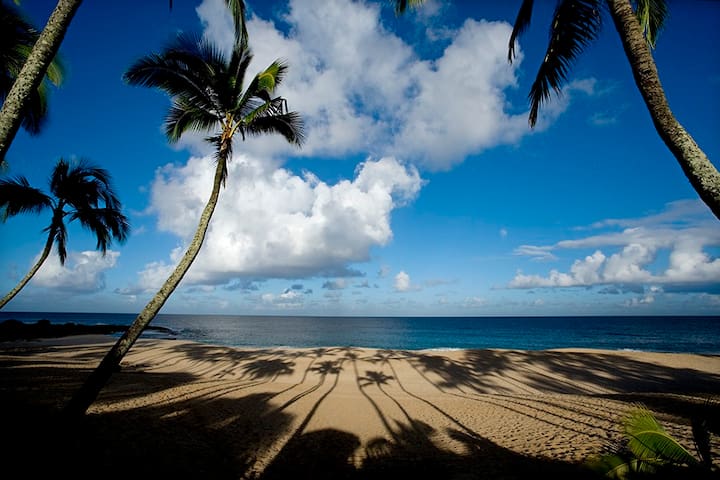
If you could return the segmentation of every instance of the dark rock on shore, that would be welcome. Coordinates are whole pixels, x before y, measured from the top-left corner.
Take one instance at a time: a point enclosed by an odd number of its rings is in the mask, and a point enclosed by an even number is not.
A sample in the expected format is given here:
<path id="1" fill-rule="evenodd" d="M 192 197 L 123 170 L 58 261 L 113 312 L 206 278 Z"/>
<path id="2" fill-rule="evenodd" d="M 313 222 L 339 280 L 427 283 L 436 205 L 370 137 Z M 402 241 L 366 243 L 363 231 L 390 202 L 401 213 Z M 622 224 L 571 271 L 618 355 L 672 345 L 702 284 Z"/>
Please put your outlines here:
<path id="1" fill-rule="evenodd" d="M 129 326 L 119 325 L 83 325 L 70 322 L 62 324 L 52 324 L 49 320 L 43 319 L 31 324 L 22 322 L 14 319 L 10 319 L 0 323 L 0 341 L 21 340 L 27 340 L 39 338 L 55 338 L 76 335 L 98 334 L 103 335 L 110 335 L 125 332 Z M 148 326 L 146 330 L 174 336 L 175 332 L 165 327 L 152 326 Z"/>

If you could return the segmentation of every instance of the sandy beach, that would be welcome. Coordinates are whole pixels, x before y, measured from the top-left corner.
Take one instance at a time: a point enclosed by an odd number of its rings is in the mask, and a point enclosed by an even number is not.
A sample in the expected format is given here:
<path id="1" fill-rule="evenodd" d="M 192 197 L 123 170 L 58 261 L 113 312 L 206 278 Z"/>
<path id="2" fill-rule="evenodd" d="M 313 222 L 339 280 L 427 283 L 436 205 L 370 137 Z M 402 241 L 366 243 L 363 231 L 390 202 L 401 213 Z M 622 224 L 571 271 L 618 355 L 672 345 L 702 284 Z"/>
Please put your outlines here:
<path id="1" fill-rule="evenodd" d="M 57 413 L 114 340 L 100 335 L 0 343 L 4 469 L 31 478 L 63 474 L 84 478 L 113 478 L 158 475 L 162 478 L 379 478 L 508 479 L 534 477 L 593 478 L 583 465 L 588 458 L 606 452 L 610 444 L 621 439 L 619 420 L 637 402 L 650 408 L 667 431 L 694 452 L 689 418 L 710 399 L 720 400 L 720 356 L 596 350 L 517 351 L 513 350 L 402 351 L 339 347 L 311 349 L 240 349 L 173 340 L 140 340 L 82 421 L 67 423 Z M 715 459 L 720 458 L 720 441 L 713 439 Z"/>

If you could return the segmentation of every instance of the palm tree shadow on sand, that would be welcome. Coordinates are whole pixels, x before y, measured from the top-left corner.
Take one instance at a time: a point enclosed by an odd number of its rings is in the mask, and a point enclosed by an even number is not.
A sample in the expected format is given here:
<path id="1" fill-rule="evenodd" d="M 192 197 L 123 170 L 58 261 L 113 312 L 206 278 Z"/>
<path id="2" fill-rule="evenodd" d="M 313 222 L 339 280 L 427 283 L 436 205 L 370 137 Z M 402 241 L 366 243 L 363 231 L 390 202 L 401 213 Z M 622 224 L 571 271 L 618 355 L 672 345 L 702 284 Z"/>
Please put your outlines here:
<path id="1" fill-rule="evenodd" d="M 277 349 L 240 350 L 179 344 L 140 364 L 127 363 L 108 386 L 97 409 L 78 422 L 63 424 L 57 413 L 88 371 L 72 366 L 66 368 L 51 359 L 41 362 L 29 355 L 0 355 L 0 416 L 6 441 L 2 457 L 8 471 L 23 471 L 31 479 L 71 473 L 75 478 L 126 478 L 142 474 L 182 478 L 286 478 L 381 479 L 385 478 L 510 479 L 546 476 L 571 479 L 595 478 L 585 467 L 565 461 L 530 457 L 499 445 L 479 433 L 483 424 L 458 415 L 457 411 L 435 399 L 489 403 L 525 415 L 534 415 L 556 398 L 537 399 L 485 393 L 487 375 L 511 375 L 514 363 L 530 363 L 543 369 L 525 379 L 531 387 L 564 393 L 567 377 L 593 383 L 599 374 L 616 386 L 640 380 L 638 370 L 646 375 L 639 394 L 652 397 L 667 379 L 696 380 L 695 386 L 718 392 L 717 375 L 679 370 L 615 357 L 517 353 L 509 356 L 491 352 L 472 352 L 451 362 L 424 357 L 422 352 L 383 352 L 366 358 L 360 349 L 323 349 L 300 352 Z M 346 390 L 356 384 L 367 411 L 376 416 L 388 432 L 368 440 L 338 425 L 312 423 L 311 419 L 322 416 L 326 398 L 333 396 L 341 376 Z M 103 349 L 78 348 L 69 362 L 89 364 Z M 663 411 L 680 415 L 693 405 L 673 395 Z M 432 396 L 424 395 L 415 382 L 435 382 Z M 439 420 L 432 421 L 417 412 L 418 404 Z M 619 393 L 613 398 L 629 402 L 638 398 Z M 447 437 L 464 448 L 447 450 Z M 400 370 L 402 362 L 410 363 L 410 370 Z M 583 418 L 595 413 L 594 407 L 583 414 Z M 52 354 L 52 346 L 39 352 Z M 273 381 L 286 375 L 286 382 Z M 519 400 L 527 404 L 519 411 Z M 573 424 L 582 430 L 590 427 Z"/>
<path id="2" fill-rule="evenodd" d="M 382 437 L 373 438 L 363 448 L 358 437 L 351 433 L 334 429 L 323 429 L 305 433 L 294 438 L 286 445 L 260 477 L 261 480 L 300 479 L 374 479 L 434 478 L 441 479 L 518 479 L 534 478 L 541 474 L 562 479 L 597 479 L 602 478 L 582 466 L 527 457 L 503 448 L 487 440 L 458 431 L 449 432 L 458 440 L 466 444 L 468 453 L 460 454 L 442 449 L 432 441 L 434 430 L 428 425 L 415 419 L 407 423 L 397 423 L 392 440 Z M 358 451 L 363 453 L 358 459 Z"/>

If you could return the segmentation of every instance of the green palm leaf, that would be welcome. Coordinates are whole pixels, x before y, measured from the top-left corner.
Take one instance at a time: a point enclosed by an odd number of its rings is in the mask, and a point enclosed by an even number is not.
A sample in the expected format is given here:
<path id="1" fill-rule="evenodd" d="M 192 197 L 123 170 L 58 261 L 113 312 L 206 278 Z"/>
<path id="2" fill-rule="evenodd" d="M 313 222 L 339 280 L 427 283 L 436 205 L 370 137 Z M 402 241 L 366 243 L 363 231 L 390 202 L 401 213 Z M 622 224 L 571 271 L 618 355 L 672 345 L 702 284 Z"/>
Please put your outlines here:
<path id="1" fill-rule="evenodd" d="M 678 465 L 696 465 L 699 461 L 672 437 L 668 435 L 654 417 L 650 411 L 643 407 L 639 406 L 629 413 L 624 423 L 625 431 L 628 436 L 628 449 L 640 460 L 665 462 Z"/>
<path id="2" fill-rule="evenodd" d="M 530 105 L 529 125 L 533 128 L 537 121 L 539 107 L 550 98 L 551 89 L 560 94 L 562 84 L 567 81 L 568 72 L 571 65 L 589 43 L 596 38 L 601 25 L 598 0 L 560 0 L 556 8 L 550 30 L 550 40 L 545 56 L 529 93 Z"/>
<path id="3" fill-rule="evenodd" d="M 508 60 L 511 64 L 515 56 L 515 46 L 517 38 L 526 30 L 530 23 L 533 9 L 533 0 L 524 0 L 518 12 L 511 35 L 509 42 L 508 56 Z"/>
<path id="4" fill-rule="evenodd" d="M 7 96 L 39 36 L 37 29 L 28 21 L 24 17 L 17 8 L 2 1 L 0 5 L 0 104 Z M 50 85 L 60 86 L 64 76 L 64 67 L 60 59 L 57 55 L 49 65 L 42 81 L 36 90 L 29 92 L 27 101 L 21 113 L 21 126 L 32 135 L 38 134 L 45 123 L 48 112 L 47 100 Z"/>
<path id="5" fill-rule="evenodd" d="M 245 22 L 246 7 L 243 0 L 226 0 L 225 2 L 230 11 L 233 20 L 235 35 L 235 43 L 240 44 L 247 45 L 248 41 L 248 34 Z"/>
<path id="6" fill-rule="evenodd" d="M 648 44 L 651 48 L 655 48 L 658 35 L 663 27 L 668 14 L 668 8 L 665 0 L 636 0 L 636 15 L 641 26 L 645 37 Z"/>
<path id="7" fill-rule="evenodd" d="M 654 464 L 639 460 L 630 456 L 617 454 L 610 454 L 593 460 L 589 462 L 589 468 L 611 479 L 624 480 L 632 478 L 635 473 L 651 474 L 657 471 L 656 467 Z"/>

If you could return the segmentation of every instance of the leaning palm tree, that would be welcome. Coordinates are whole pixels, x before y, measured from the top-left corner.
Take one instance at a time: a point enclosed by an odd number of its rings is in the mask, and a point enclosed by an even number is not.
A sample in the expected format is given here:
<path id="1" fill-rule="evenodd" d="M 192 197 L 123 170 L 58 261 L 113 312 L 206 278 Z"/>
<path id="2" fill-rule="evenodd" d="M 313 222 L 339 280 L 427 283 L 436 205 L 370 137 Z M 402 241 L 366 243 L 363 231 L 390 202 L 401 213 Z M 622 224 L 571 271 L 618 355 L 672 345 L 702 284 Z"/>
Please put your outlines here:
<path id="1" fill-rule="evenodd" d="M 25 63 L 40 34 L 30 22 L 24 18 L 16 7 L 2 2 L 0 6 L 0 100 L 3 104 Z M 37 88 L 28 90 L 27 102 L 19 113 L 19 124 L 32 135 L 38 134 L 47 116 L 47 95 L 50 83 L 58 87 L 63 80 L 63 66 L 56 56 L 49 64 L 44 76 L 40 78 Z"/>
<path id="2" fill-rule="evenodd" d="M 607 8 L 620 38 L 637 86 L 643 98 L 657 132 L 673 155 L 696 192 L 717 218 L 720 219 L 720 173 L 674 116 L 665 96 L 651 51 L 664 24 L 668 12 L 666 0 L 577 0 L 558 0 L 551 23 L 549 45 L 529 94 L 530 105 L 529 124 L 533 128 L 537 121 L 540 106 L 550 98 L 552 91 L 560 93 L 562 85 L 566 82 L 571 64 L 598 35 L 602 24 L 602 11 Z M 530 25 L 534 0 L 523 0 L 517 16 L 509 42 L 508 59 L 511 63 L 515 56 L 515 41 Z M 401 13 L 409 6 L 420 4 L 422 0 L 395 0 L 396 10 Z"/>
<path id="3" fill-rule="evenodd" d="M 34 92 L 41 86 L 43 79 L 49 71 L 71 21 L 83 0 L 59 0 L 46 25 L 29 52 L 27 52 L 25 60 L 0 109 L 0 165 L 5 164 L 5 156 L 23 120 L 23 116 Z"/>
<path id="4" fill-rule="evenodd" d="M 185 275 L 199 252 L 227 175 L 228 162 L 232 159 L 233 139 L 239 134 L 243 140 L 248 136 L 276 133 L 281 135 L 292 144 L 300 145 L 303 139 L 302 122 L 297 112 L 289 112 L 284 98 L 274 96 L 274 91 L 282 80 L 287 68 L 283 62 L 276 61 L 252 79 L 245 88 L 244 78 L 252 56 L 245 40 L 238 36 L 231 54 L 227 57 L 215 46 L 206 40 L 181 35 L 162 52 L 144 57 L 129 68 L 125 75 L 126 82 L 135 85 L 160 88 L 172 97 L 172 105 L 165 119 L 165 132 L 170 142 L 176 142 L 187 131 L 211 132 L 206 139 L 215 148 L 215 172 L 212 192 L 200 218 L 198 227 L 184 255 L 171 275 L 97 367 L 66 408 L 67 414 L 76 415 L 85 412 L 142 332 L 157 314 Z"/>
<path id="5" fill-rule="evenodd" d="M 49 181 L 50 195 L 30 186 L 26 178 L 19 177 L 0 180 L 0 209 L 3 219 L 22 213 L 38 213 L 50 208 L 53 216 L 48 227 L 44 229 L 48 236 L 43 250 L 38 260 L 23 279 L 0 302 L 0 309 L 4 307 L 29 281 L 47 259 L 54 243 L 62 266 L 66 259 L 67 231 L 66 222 L 77 221 L 94 235 L 97 241 L 97 248 L 104 254 L 113 240 L 124 242 L 129 234 L 129 225 L 127 219 L 121 212 L 121 204 L 111 185 L 110 175 L 107 171 L 92 165 L 85 161 L 80 161 L 72 164 L 60 158 L 54 168 Z"/>

